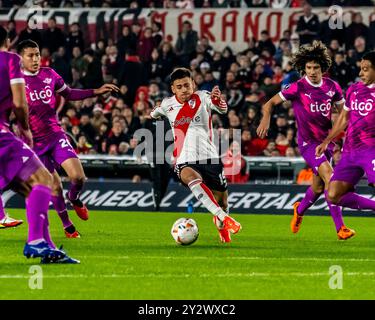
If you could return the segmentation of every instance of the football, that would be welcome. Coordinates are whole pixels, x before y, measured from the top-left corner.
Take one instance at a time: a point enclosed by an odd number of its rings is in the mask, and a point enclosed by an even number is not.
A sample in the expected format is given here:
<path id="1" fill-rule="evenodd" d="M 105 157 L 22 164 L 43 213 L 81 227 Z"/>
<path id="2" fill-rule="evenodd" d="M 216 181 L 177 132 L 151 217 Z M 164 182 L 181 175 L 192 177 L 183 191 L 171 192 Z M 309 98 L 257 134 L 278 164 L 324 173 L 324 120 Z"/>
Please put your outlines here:
<path id="1" fill-rule="evenodd" d="M 179 218 L 173 225 L 171 230 L 171 234 L 177 244 L 184 245 L 189 245 L 193 243 L 198 239 L 199 233 L 198 225 L 197 224 L 193 219 L 189 218 Z"/>

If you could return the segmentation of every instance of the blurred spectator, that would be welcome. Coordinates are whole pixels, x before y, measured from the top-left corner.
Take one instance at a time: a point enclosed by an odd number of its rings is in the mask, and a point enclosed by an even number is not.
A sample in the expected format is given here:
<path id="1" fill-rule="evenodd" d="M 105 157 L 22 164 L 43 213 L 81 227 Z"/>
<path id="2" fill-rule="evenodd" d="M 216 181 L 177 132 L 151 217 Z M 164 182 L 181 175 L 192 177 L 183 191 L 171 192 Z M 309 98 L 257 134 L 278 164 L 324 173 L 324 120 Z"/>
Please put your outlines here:
<path id="1" fill-rule="evenodd" d="M 92 124 L 91 124 L 89 115 L 85 114 L 83 114 L 80 119 L 80 130 L 86 137 L 89 142 L 92 143 L 96 134 L 96 131 Z"/>
<path id="2" fill-rule="evenodd" d="M 73 48 L 78 47 L 82 53 L 84 50 L 85 46 L 83 38 L 83 34 L 78 23 L 72 23 L 70 27 L 70 31 L 66 39 L 66 46 L 68 55 L 70 58 L 73 54 Z"/>
<path id="3" fill-rule="evenodd" d="M 87 138 L 83 135 L 80 135 L 78 141 L 77 146 L 75 151 L 79 154 L 88 154 L 92 146 L 87 142 Z"/>
<path id="4" fill-rule="evenodd" d="M 345 62 L 345 57 L 343 53 L 342 52 L 338 52 L 335 56 L 331 69 L 330 73 L 332 78 L 333 79 L 337 81 L 341 87 L 345 89 L 348 85 L 352 77 L 350 66 Z"/>
<path id="5" fill-rule="evenodd" d="M 57 27 L 56 24 L 56 19 L 54 18 L 49 18 L 48 21 L 48 28 L 43 32 L 42 37 L 43 46 L 48 48 L 51 54 L 52 54 L 57 51 L 60 47 L 65 47 L 66 42 L 66 38 L 62 30 Z"/>
<path id="6" fill-rule="evenodd" d="M 57 52 L 52 53 L 52 62 L 51 67 L 63 78 L 66 83 L 71 83 L 72 79 L 70 64 L 66 55 L 65 48 L 63 47 L 59 47 Z"/>
<path id="7" fill-rule="evenodd" d="M 18 37 L 18 41 L 17 44 L 23 41 L 28 39 L 32 40 L 36 42 L 41 49 L 42 45 L 42 37 L 41 33 L 38 29 L 34 28 L 31 28 L 31 26 L 34 27 L 32 19 L 29 19 L 26 24 L 26 28 L 21 31 Z"/>
<path id="8" fill-rule="evenodd" d="M 72 68 L 76 69 L 79 75 L 81 78 L 84 72 L 87 67 L 88 61 L 83 58 L 81 49 L 77 46 L 74 46 L 72 50 L 72 59 L 70 63 Z"/>
<path id="9" fill-rule="evenodd" d="M 154 42 L 156 48 L 158 48 L 163 39 L 164 36 L 162 31 L 162 27 L 161 23 L 153 21 L 152 24 L 151 29 L 152 27 L 152 35 Z"/>
<path id="10" fill-rule="evenodd" d="M 259 42 L 258 43 L 258 48 L 259 52 L 261 52 L 265 49 L 267 49 L 273 57 L 274 53 L 275 55 L 276 50 L 275 46 L 271 40 L 269 34 L 270 33 L 266 30 L 263 30 L 261 33 Z"/>
<path id="11" fill-rule="evenodd" d="M 9 20 L 7 24 L 8 38 L 9 36 L 10 42 L 10 48 L 13 48 L 16 44 L 18 40 L 18 35 L 16 29 L 16 22 L 13 20 Z"/>
<path id="12" fill-rule="evenodd" d="M 136 35 L 132 32 L 130 26 L 128 25 L 123 25 L 122 29 L 122 33 L 121 37 L 117 40 L 118 55 L 119 61 L 123 61 L 125 57 L 126 52 L 130 51 L 135 52 L 137 47 L 137 39 Z"/>
<path id="13" fill-rule="evenodd" d="M 312 13 L 312 9 L 311 4 L 305 3 L 303 7 L 303 15 L 298 19 L 296 31 L 299 35 L 300 39 L 300 45 L 311 43 L 318 38 L 318 33 L 320 29 L 320 24 L 317 14 Z"/>
<path id="14" fill-rule="evenodd" d="M 116 148 L 117 149 L 121 142 L 125 142 L 129 141 L 129 140 L 127 136 L 123 131 L 121 124 L 119 121 L 115 121 L 117 122 L 113 122 L 111 132 L 109 133 L 109 137 L 106 142 L 106 151 L 108 152 L 111 146 L 115 146 Z"/>
<path id="15" fill-rule="evenodd" d="M 223 156 L 222 161 L 224 169 L 224 173 L 226 178 L 229 183 L 246 183 L 249 179 L 249 172 L 247 169 L 247 165 L 246 161 L 242 155 L 240 146 L 237 141 L 233 141 L 225 155 Z"/>
<path id="16" fill-rule="evenodd" d="M 133 51 L 128 51 L 125 57 L 125 62 L 123 63 L 119 72 L 118 81 L 117 81 L 119 85 L 125 85 L 128 89 L 129 94 L 132 100 L 134 100 L 137 89 L 142 85 L 147 84 L 146 77 L 146 71 L 144 66 L 141 62 L 139 57 Z"/>
<path id="17" fill-rule="evenodd" d="M 366 41 L 369 37 L 369 27 L 366 26 L 363 22 L 363 18 L 361 13 L 358 12 L 354 14 L 354 17 L 352 22 L 348 27 L 345 33 L 346 35 L 346 43 L 347 49 L 353 48 L 355 39 L 360 36 L 363 36 Z"/>
<path id="18" fill-rule="evenodd" d="M 176 53 L 179 59 L 180 65 L 187 67 L 190 65 L 190 61 L 193 57 L 197 44 L 198 40 L 198 36 L 196 31 L 192 29 L 192 24 L 188 21 L 184 21 L 182 26 L 182 30 L 179 34 L 176 44 Z"/>
<path id="19" fill-rule="evenodd" d="M 45 47 L 41 49 L 41 66 L 44 67 L 50 67 L 52 62 L 52 60 L 49 49 Z"/>
<path id="20" fill-rule="evenodd" d="M 274 140 L 269 140 L 266 148 L 264 149 L 263 154 L 264 156 L 271 157 L 273 152 L 276 150 L 276 145 Z"/>
<path id="21" fill-rule="evenodd" d="M 297 184 L 302 185 L 311 185 L 313 181 L 313 176 L 314 174 L 311 168 L 306 165 L 306 167 L 299 172 L 297 178 Z"/>
<path id="22" fill-rule="evenodd" d="M 102 107 L 101 108 L 100 104 L 96 104 L 93 110 L 93 116 L 90 121 L 91 124 L 94 129 L 95 129 L 96 133 L 96 134 L 100 133 L 100 129 L 103 123 L 104 124 L 108 124 L 108 120 L 104 115 Z"/>
<path id="23" fill-rule="evenodd" d="M 84 84 L 85 88 L 97 88 L 103 85 L 103 81 L 102 68 L 101 62 L 96 58 L 93 50 L 91 49 L 86 49 L 83 57 L 86 63 L 87 64 L 86 69 L 83 73 L 82 83 Z"/>
<path id="24" fill-rule="evenodd" d="M 139 40 L 137 46 L 137 53 L 140 58 L 141 62 L 146 62 L 150 61 L 151 57 L 151 54 L 153 50 L 156 46 L 154 38 L 152 36 L 152 29 L 150 28 L 145 28 L 143 34 Z"/>

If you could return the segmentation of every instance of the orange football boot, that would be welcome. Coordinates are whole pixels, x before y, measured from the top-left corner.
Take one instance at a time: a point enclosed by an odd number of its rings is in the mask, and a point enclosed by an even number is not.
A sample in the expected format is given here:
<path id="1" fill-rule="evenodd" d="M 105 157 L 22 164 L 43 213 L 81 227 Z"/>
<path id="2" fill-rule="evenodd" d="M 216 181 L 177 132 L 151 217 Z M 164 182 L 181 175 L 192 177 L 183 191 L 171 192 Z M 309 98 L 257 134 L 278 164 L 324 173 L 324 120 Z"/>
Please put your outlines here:
<path id="1" fill-rule="evenodd" d="M 223 222 L 223 228 L 231 233 L 235 234 L 238 233 L 241 229 L 242 228 L 240 223 L 239 223 L 234 219 L 228 215 L 227 215 L 222 222 Z"/>
<path id="2" fill-rule="evenodd" d="M 297 209 L 300 204 L 300 202 L 296 202 L 294 205 L 294 212 L 293 217 L 290 224 L 291 228 L 291 230 L 293 233 L 297 233 L 299 230 L 301 226 L 303 218 L 303 216 L 298 214 L 297 211 Z"/>
<path id="3" fill-rule="evenodd" d="M 227 243 L 231 242 L 231 238 L 230 233 L 229 231 L 223 228 L 223 223 L 215 216 L 213 216 L 213 221 L 218 230 L 221 242 L 226 243 Z"/>
<path id="4" fill-rule="evenodd" d="M 339 241 L 340 240 L 346 240 L 352 237 L 356 234 L 354 230 L 350 229 L 343 225 L 337 233 Z"/>

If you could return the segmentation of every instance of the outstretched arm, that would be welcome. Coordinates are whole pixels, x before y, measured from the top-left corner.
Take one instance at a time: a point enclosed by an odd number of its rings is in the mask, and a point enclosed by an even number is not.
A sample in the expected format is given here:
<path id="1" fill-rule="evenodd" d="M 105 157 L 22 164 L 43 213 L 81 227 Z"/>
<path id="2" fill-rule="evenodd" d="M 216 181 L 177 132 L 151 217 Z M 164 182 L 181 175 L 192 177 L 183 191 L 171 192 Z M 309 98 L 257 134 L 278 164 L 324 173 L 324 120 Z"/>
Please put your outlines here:
<path id="1" fill-rule="evenodd" d="M 263 139 L 264 138 L 268 135 L 268 131 L 270 126 L 270 122 L 271 116 L 274 106 L 278 105 L 284 101 L 281 97 L 280 94 L 276 94 L 267 102 L 263 105 L 262 110 L 263 117 L 257 129 L 257 133 L 259 137 Z"/>
<path id="2" fill-rule="evenodd" d="M 60 89 L 56 91 L 58 93 L 66 99 L 71 101 L 82 100 L 98 95 L 101 95 L 111 91 L 119 92 L 119 88 L 116 86 L 112 84 L 104 84 L 104 85 L 97 89 L 73 89 L 65 85 Z"/>

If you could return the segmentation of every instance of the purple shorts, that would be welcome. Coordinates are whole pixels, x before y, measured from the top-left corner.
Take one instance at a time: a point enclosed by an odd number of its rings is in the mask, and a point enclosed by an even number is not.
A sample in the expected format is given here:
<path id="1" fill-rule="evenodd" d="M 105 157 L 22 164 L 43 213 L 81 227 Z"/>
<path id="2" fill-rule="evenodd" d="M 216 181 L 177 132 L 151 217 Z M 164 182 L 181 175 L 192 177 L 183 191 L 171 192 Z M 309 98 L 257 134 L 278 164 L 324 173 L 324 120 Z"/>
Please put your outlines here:
<path id="1" fill-rule="evenodd" d="M 49 171 L 51 173 L 53 173 L 55 169 L 59 168 L 64 161 L 68 159 L 75 158 L 79 158 L 70 143 L 64 132 L 59 132 L 48 138 L 48 142 L 42 141 L 36 142 L 34 146 L 34 150 L 42 162 Z"/>
<path id="2" fill-rule="evenodd" d="M 13 134 L 10 132 L 3 130 L 0 133 L 0 189 L 3 190 L 13 181 L 27 181 L 30 176 L 36 172 L 40 168 L 44 166 L 33 151 L 23 142 Z"/>
<path id="3" fill-rule="evenodd" d="M 299 148 L 301 155 L 309 166 L 311 167 L 315 175 L 319 175 L 318 170 L 321 164 L 328 160 L 329 164 L 331 160 L 332 159 L 334 147 L 335 146 L 333 143 L 329 144 L 326 151 L 319 157 L 316 157 L 315 154 L 316 147 L 320 144 L 311 142 L 304 146 L 300 146 Z"/>
<path id="4" fill-rule="evenodd" d="M 343 152 L 341 159 L 338 164 L 334 169 L 334 173 L 330 181 L 343 181 L 349 183 L 354 186 L 357 184 L 364 174 L 366 174 L 369 184 L 375 184 L 375 147 L 361 152 Z"/>

